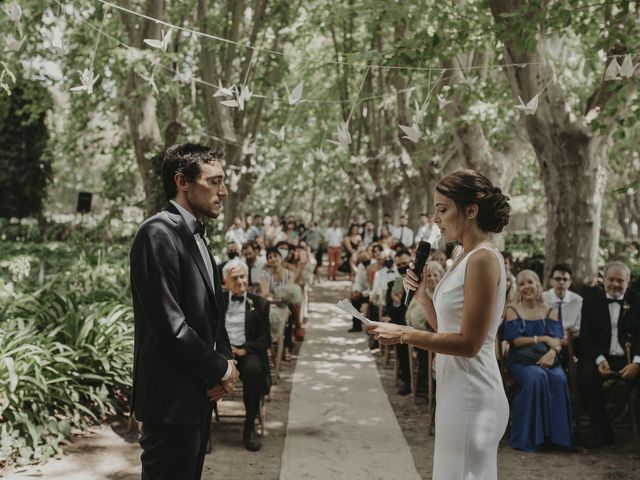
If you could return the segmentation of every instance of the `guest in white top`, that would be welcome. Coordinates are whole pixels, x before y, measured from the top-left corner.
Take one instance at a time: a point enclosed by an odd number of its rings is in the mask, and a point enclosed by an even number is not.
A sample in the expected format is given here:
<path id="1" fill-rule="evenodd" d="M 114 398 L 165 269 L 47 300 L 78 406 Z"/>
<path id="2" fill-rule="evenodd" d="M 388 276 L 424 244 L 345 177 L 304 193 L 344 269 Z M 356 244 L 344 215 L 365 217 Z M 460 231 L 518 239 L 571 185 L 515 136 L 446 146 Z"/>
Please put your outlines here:
<path id="1" fill-rule="evenodd" d="M 429 241 L 431 233 L 432 228 L 432 224 L 430 219 L 427 213 L 422 213 L 420 216 L 420 221 L 421 225 L 416 233 L 415 240 L 414 238 L 415 243 L 419 243 L 421 241 Z"/>
<path id="2" fill-rule="evenodd" d="M 400 226 L 396 230 L 396 236 L 404 247 L 409 248 L 413 245 L 414 241 L 414 234 L 412 230 L 408 225 L 408 218 L 405 214 L 400 217 Z"/>
<path id="3" fill-rule="evenodd" d="M 225 234 L 224 238 L 226 242 L 235 242 L 240 249 L 247 239 L 246 231 L 242 227 L 242 222 L 240 218 L 236 217 L 233 224 Z"/>
<path id="4" fill-rule="evenodd" d="M 361 312 L 364 305 L 368 305 L 371 286 L 369 281 L 368 268 L 371 262 L 371 257 L 369 251 L 365 249 L 361 249 L 358 253 L 358 263 L 355 271 L 355 275 L 351 290 L 351 302 L 355 309 Z M 352 319 L 352 327 L 348 332 L 357 332 L 362 330 L 362 326 L 361 321 L 354 317 Z"/>
<path id="5" fill-rule="evenodd" d="M 557 264 L 552 268 L 550 278 L 553 287 L 543 293 L 543 299 L 547 305 L 558 309 L 558 319 L 563 327 L 566 339 L 568 330 L 571 330 L 575 335 L 579 335 L 583 300 L 581 296 L 569 290 L 572 282 L 572 269 L 566 264 Z"/>
<path id="6" fill-rule="evenodd" d="M 343 237 L 344 236 L 338 220 L 334 219 L 332 222 L 332 226 L 326 230 L 325 237 L 329 250 L 329 254 L 328 279 L 331 279 L 335 280 L 337 274 L 341 253 Z"/>
<path id="7" fill-rule="evenodd" d="M 248 267 L 248 288 L 250 292 L 257 293 L 260 288 L 260 280 L 263 269 L 266 264 L 266 259 L 260 256 L 259 255 L 260 247 L 254 242 L 249 241 L 243 245 L 242 252 L 243 256 L 242 259 Z"/>

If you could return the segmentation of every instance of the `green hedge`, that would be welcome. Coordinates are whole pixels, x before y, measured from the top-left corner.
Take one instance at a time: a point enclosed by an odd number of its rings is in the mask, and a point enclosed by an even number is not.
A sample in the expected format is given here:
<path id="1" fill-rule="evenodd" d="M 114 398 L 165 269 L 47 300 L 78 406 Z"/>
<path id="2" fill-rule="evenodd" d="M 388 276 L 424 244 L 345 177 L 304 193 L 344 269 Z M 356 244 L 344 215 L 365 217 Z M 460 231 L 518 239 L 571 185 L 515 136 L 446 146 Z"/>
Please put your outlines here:
<path id="1" fill-rule="evenodd" d="M 0 244 L 0 424 L 0 464 L 14 461 L 20 464 L 43 460 L 56 453 L 73 428 L 83 429 L 112 413 L 122 412 L 126 408 L 131 382 L 131 364 L 133 345 L 133 318 L 129 292 L 127 248 L 95 245 L 29 244 L 12 242 Z"/>

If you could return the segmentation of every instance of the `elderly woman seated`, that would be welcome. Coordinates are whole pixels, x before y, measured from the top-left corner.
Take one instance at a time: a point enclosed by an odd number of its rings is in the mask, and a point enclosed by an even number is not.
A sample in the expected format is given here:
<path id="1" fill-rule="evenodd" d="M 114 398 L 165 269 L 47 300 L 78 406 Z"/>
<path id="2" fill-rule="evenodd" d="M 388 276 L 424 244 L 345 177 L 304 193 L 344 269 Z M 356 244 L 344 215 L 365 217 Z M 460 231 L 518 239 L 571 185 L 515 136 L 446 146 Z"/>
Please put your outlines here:
<path id="1" fill-rule="evenodd" d="M 511 343 L 507 360 L 508 370 L 517 383 L 517 389 L 511 406 L 512 422 L 510 443 L 513 448 L 529 452 L 535 452 L 545 443 L 572 450 L 574 443 L 571 419 L 571 407 L 566 376 L 559 362 L 563 329 L 557 318 L 557 310 L 547 307 L 542 298 L 542 286 L 537 274 L 530 270 L 522 270 L 516 278 L 517 302 L 506 308 L 503 338 Z"/>
<path id="2" fill-rule="evenodd" d="M 268 300 L 288 305 L 291 312 L 285 331 L 285 357 L 290 359 L 290 353 L 293 347 L 293 335 L 295 332 L 296 340 L 300 341 L 304 341 L 304 332 L 300 316 L 300 312 L 302 297 L 301 289 L 296 284 L 299 273 L 290 270 L 284 262 L 283 253 L 276 248 L 271 247 L 266 250 L 267 263 L 261 274 L 260 283 L 261 294 Z"/>
<path id="3" fill-rule="evenodd" d="M 247 292 L 248 284 L 248 266 L 237 258 L 228 262 L 223 269 L 224 286 L 229 290 L 224 294 L 225 304 L 225 323 L 234 355 L 243 385 L 243 397 L 246 413 L 243 437 L 246 448 L 251 451 L 258 451 L 262 446 L 255 430 L 255 422 L 262 396 L 268 393 L 271 381 L 267 350 L 271 344 L 269 321 L 269 302 L 258 296 Z"/>

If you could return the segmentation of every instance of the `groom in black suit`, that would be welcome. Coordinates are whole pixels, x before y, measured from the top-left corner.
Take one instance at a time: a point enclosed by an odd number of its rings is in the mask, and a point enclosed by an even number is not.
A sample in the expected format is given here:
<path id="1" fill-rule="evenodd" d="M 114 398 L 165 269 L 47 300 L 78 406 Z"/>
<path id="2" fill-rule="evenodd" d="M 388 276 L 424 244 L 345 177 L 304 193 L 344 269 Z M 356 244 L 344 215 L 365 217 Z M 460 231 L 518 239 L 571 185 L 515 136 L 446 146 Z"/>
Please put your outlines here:
<path id="1" fill-rule="evenodd" d="M 588 405 L 594 437 L 587 447 L 599 448 L 616 443 L 606 411 L 604 394 L 602 387 L 606 379 L 612 376 L 621 378 L 630 383 L 637 383 L 640 378 L 640 306 L 636 298 L 627 290 L 630 274 L 628 267 L 622 262 L 611 262 L 605 267 L 604 276 L 605 291 L 598 293 L 584 301 L 582 311 L 582 320 L 578 369 L 578 380 L 581 391 Z"/>
<path id="2" fill-rule="evenodd" d="M 162 174 L 165 194 L 170 203 L 166 209 L 146 220 L 140 227 L 135 237 L 130 254 L 130 266 L 135 328 L 133 378 L 132 411 L 142 424 L 141 446 L 142 480 L 200 480 L 209 433 L 213 402 L 232 390 L 239 377 L 224 324 L 224 302 L 218 269 L 206 243 L 202 219 L 219 217 L 222 201 L 227 197 L 221 153 L 207 147 L 191 144 L 169 146 L 164 156 Z"/>

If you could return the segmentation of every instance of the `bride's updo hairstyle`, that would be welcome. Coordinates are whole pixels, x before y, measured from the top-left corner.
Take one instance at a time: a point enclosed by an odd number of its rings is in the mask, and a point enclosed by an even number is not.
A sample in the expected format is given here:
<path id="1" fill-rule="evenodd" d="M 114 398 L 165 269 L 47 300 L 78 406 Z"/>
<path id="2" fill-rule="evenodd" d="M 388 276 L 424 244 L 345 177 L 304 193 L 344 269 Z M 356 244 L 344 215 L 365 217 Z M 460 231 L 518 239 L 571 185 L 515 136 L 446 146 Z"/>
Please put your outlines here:
<path id="1" fill-rule="evenodd" d="M 466 207 L 473 204 L 478 206 L 477 222 L 480 229 L 486 232 L 500 233 L 508 223 L 511 208 L 509 202 L 509 198 L 503 194 L 500 188 L 494 186 L 486 176 L 476 170 L 462 169 L 451 173 L 440 180 L 436 185 L 436 191 L 454 201 L 459 211 L 463 212 Z"/>

